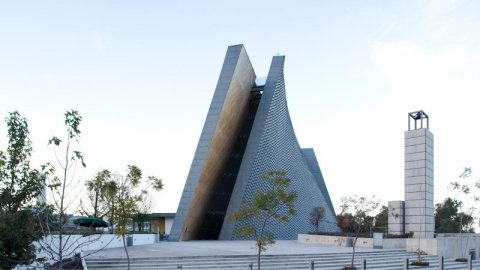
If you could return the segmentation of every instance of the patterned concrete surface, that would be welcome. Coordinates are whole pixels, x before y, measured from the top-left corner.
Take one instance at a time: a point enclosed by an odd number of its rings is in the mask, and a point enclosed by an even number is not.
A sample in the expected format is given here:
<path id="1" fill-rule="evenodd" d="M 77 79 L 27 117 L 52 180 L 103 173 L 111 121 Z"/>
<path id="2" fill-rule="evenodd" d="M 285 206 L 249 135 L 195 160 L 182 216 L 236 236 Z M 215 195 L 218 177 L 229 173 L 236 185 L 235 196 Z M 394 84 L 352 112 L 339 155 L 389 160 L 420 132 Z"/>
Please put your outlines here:
<path id="1" fill-rule="evenodd" d="M 133 258 L 158 257 L 173 257 L 196 256 L 253 255 L 257 254 L 254 241 L 183 241 L 181 242 L 162 242 L 154 244 L 128 247 L 129 256 Z M 312 244 L 298 243 L 297 240 L 279 240 L 272 246 L 270 246 L 264 254 L 269 255 L 300 254 L 342 253 L 347 253 L 352 251 L 352 247 L 326 246 Z M 123 248 L 112 248 L 103 250 L 91 255 L 92 257 L 101 258 L 120 258 L 125 257 L 125 252 Z M 378 249 L 357 248 L 356 251 L 359 252 L 378 251 Z"/>

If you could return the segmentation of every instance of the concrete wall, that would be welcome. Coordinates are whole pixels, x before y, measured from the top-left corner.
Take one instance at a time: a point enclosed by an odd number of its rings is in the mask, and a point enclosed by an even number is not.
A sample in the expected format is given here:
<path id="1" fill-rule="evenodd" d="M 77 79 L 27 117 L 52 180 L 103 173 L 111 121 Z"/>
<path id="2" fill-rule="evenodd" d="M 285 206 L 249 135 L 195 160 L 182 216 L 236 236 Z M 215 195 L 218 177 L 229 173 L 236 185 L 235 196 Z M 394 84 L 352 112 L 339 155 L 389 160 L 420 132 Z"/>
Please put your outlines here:
<path id="1" fill-rule="evenodd" d="M 190 240 L 195 239 L 203 221 L 208 203 L 213 195 L 214 189 L 222 169 L 232 148 L 244 118 L 247 109 L 250 92 L 256 77 L 253 68 L 243 45 L 235 45 L 228 48 L 222 69 L 199 141 L 176 215 L 170 236 L 170 240 Z"/>
<path id="2" fill-rule="evenodd" d="M 166 234 L 170 234 L 171 229 L 173 224 L 174 218 L 165 218 L 165 232 Z"/>
<path id="3" fill-rule="evenodd" d="M 440 234 L 434 239 L 414 239 L 416 238 L 407 239 L 406 250 L 410 252 L 415 252 L 419 249 L 425 252 L 430 255 L 442 256 L 446 258 L 463 258 L 468 256 L 470 250 L 475 250 L 476 255 L 476 259 L 480 258 L 479 254 L 480 250 L 480 235 L 476 234 L 462 234 L 462 237 L 458 234 Z"/>
<path id="4" fill-rule="evenodd" d="M 402 249 L 406 248 L 406 238 L 391 238 L 387 239 L 383 239 L 383 249 Z"/>
<path id="5" fill-rule="evenodd" d="M 105 234 L 101 235 L 95 235 L 88 237 L 84 237 L 81 235 L 68 235 L 64 236 L 63 244 L 69 236 L 67 246 L 72 248 L 65 249 L 64 253 L 66 257 L 72 256 L 76 253 L 83 251 L 85 256 L 93 251 L 105 248 L 110 248 L 123 247 L 123 241 L 121 236 L 117 236 L 113 234 Z M 140 245 L 153 244 L 155 241 L 156 234 L 133 234 L 133 246 Z M 38 248 L 43 245 L 47 245 L 53 247 L 58 246 L 59 241 L 58 236 L 54 235 L 55 236 L 48 236 L 43 239 L 41 244 L 38 242 L 34 242 L 34 245 Z M 47 252 L 42 251 L 37 254 L 37 257 L 49 256 Z"/>
<path id="6" fill-rule="evenodd" d="M 476 260 L 480 258 L 480 234 L 462 234 L 461 238 L 459 234 L 440 234 L 435 238 L 428 239 L 408 238 L 399 238 L 383 239 L 383 249 L 405 249 L 409 252 L 417 252 L 417 248 L 431 255 L 442 256 L 446 258 L 462 258 L 469 254 L 469 250 L 475 250 L 476 256 Z M 340 246 L 346 246 L 347 238 L 351 238 L 353 237 L 332 236 L 320 235 L 298 234 L 298 242 L 323 245 Z M 357 242 L 357 247 L 373 248 L 373 239 L 369 238 L 359 238 Z"/>
<path id="7" fill-rule="evenodd" d="M 353 240 L 353 237 L 335 236 L 321 235 L 299 234 L 298 237 L 298 242 L 303 243 L 307 243 L 324 245 L 337 246 L 346 246 L 347 240 L 349 238 Z M 402 238 L 398 239 L 383 239 L 383 249 L 400 249 L 406 247 L 406 239 Z M 356 247 L 373 248 L 373 238 L 358 238 L 356 245 Z"/>
<path id="8" fill-rule="evenodd" d="M 405 233 L 404 212 L 404 201 L 389 201 L 388 204 L 388 233 L 391 234 L 397 235 L 401 235 Z"/>
<path id="9" fill-rule="evenodd" d="M 328 191 L 327 187 L 325 182 L 317 159 L 313 148 L 303 148 L 301 150 L 306 162 L 319 186 L 325 200 L 330 209 L 334 216 L 335 216 L 335 211 L 330 197 Z"/>
<path id="10" fill-rule="evenodd" d="M 405 232 L 414 232 L 413 238 L 434 238 L 434 233 L 434 159 L 433 146 L 434 142 L 433 135 L 427 128 L 411 130 L 405 132 Z"/>
<path id="11" fill-rule="evenodd" d="M 471 249 L 475 250 L 476 254 L 476 258 L 480 258 L 479 256 L 480 248 L 480 234 L 462 234 L 462 236 L 459 234 L 440 234 L 437 237 L 437 255 L 452 258 L 461 258 L 466 256 Z"/>
<path id="12" fill-rule="evenodd" d="M 437 239 L 432 238 L 428 239 L 411 238 L 407 238 L 409 239 L 406 239 L 406 250 L 409 252 L 415 252 L 419 249 L 425 252 L 430 255 L 438 255 L 437 248 Z"/>
<path id="13" fill-rule="evenodd" d="M 308 243 L 324 245 L 339 246 L 347 246 L 347 239 L 352 239 L 353 242 L 353 237 L 334 236 L 322 235 L 298 234 L 298 242 L 303 243 Z M 373 248 L 373 238 L 358 238 L 356 245 L 358 247 L 366 247 Z"/>

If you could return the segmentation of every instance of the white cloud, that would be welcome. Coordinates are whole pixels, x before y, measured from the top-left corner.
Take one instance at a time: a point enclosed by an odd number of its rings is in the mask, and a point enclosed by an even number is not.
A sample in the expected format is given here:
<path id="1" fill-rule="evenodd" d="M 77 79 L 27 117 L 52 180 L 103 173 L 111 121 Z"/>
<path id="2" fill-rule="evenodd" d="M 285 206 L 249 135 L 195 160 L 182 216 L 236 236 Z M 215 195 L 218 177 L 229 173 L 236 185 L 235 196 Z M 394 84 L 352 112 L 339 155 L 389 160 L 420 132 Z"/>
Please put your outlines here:
<path id="1" fill-rule="evenodd" d="M 480 53 L 474 52 L 468 52 L 461 48 L 454 48 L 436 51 L 429 48 L 424 48 L 412 42 L 393 42 L 389 43 L 375 42 L 372 48 L 372 60 L 377 69 L 383 73 L 388 81 L 390 90 L 397 101 L 401 101 L 407 104 L 416 103 L 423 104 L 430 103 L 433 98 L 438 105 L 443 98 L 445 102 L 451 103 L 455 101 L 459 102 L 463 100 L 465 96 L 471 96 L 474 90 L 479 88 L 480 84 L 480 79 L 478 75 L 480 71 Z"/>

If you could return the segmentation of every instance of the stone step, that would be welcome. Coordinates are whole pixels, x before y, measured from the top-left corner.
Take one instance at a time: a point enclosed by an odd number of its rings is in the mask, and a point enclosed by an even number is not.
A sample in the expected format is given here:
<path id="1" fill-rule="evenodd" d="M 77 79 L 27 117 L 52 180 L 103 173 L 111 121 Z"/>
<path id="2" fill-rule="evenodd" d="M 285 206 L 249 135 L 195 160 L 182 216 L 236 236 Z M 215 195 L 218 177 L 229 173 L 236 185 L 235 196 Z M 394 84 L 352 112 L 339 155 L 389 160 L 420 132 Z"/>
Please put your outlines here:
<path id="1" fill-rule="evenodd" d="M 198 261 L 203 261 L 222 260 L 220 261 L 247 259 L 247 260 L 256 259 L 256 255 L 240 255 L 236 256 L 200 256 L 178 257 L 166 257 L 144 258 L 131 258 L 130 261 L 140 261 L 144 262 L 149 261 L 180 261 L 178 260 L 187 261 L 191 260 Z M 346 257 L 351 257 L 351 253 L 333 253 L 331 254 L 316 254 L 272 255 L 262 255 L 262 259 L 267 260 L 271 259 L 276 260 L 280 257 L 286 259 L 295 258 L 316 259 Z M 362 257 L 366 256 L 370 257 L 379 258 L 386 257 L 403 256 L 408 253 L 404 252 L 368 252 L 356 253 L 356 257 Z M 126 261 L 126 258 L 122 257 L 118 258 L 103 258 L 87 257 L 87 260 L 93 262 L 113 262 Z"/>
<path id="2" fill-rule="evenodd" d="M 303 263 L 305 264 L 289 265 L 268 265 L 262 264 L 262 269 L 267 270 L 280 270 L 303 269 L 310 269 L 310 263 Z M 182 270 L 198 269 L 225 269 L 234 270 L 249 269 L 249 265 L 228 265 L 230 266 L 214 267 L 209 267 L 205 268 L 196 266 L 189 267 L 183 265 Z M 391 264 L 393 263 L 388 263 L 380 265 L 372 265 L 368 264 L 366 269 L 371 269 L 394 270 L 403 269 L 403 263 Z M 467 269 L 466 265 L 457 263 L 450 265 L 445 263 L 445 269 L 450 270 L 463 270 Z M 156 266 L 154 267 L 141 267 L 131 266 L 131 270 L 142 270 L 165 269 L 180 269 L 176 266 L 170 267 L 160 268 Z M 337 264 L 333 266 L 325 266 L 316 264 L 314 269 L 331 270 L 337 270 L 341 268 L 344 264 Z M 432 264 L 428 267 L 410 267 L 410 269 L 438 269 L 438 264 Z M 480 269 L 480 264 L 476 263 L 473 265 L 473 269 Z M 125 265 L 124 267 L 118 267 L 112 268 L 119 270 L 128 269 Z M 99 269 L 108 269 L 106 268 L 89 268 L 90 270 Z M 355 265 L 360 269 L 360 264 Z M 254 264 L 252 269 L 256 269 Z"/>
<path id="3" fill-rule="evenodd" d="M 169 269 L 179 269 L 178 266 L 181 265 L 183 270 L 188 269 L 227 269 L 232 270 L 249 269 L 249 266 L 252 262 L 255 270 L 256 256 L 245 255 L 239 256 L 220 256 L 182 257 L 178 258 L 172 257 L 160 258 L 132 258 L 130 266 L 132 270 Z M 333 253 L 331 254 L 309 254 L 287 255 L 266 255 L 262 256 L 262 269 L 276 269 L 280 270 L 295 269 L 310 269 L 310 263 L 314 260 L 315 269 L 333 270 L 349 264 L 351 259 L 351 253 Z M 367 269 L 382 269 L 386 270 L 403 269 L 404 260 L 408 257 L 411 261 L 417 258 L 416 254 L 403 251 L 380 251 L 378 252 L 360 252 L 356 254 L 355 264 L 359 267 L 362 259 L 367 258 Z M 105 269 L 127 269 L 127 263 L 126 258 L 86 258 L 88 270 Z M 450 269 L 455 270 L 466 269 L 466 264 L 456 262 L 452 259 L 445 259 L 445 269 Z M 438 258 L 434 256 L 424 256 L 425 260 L 430 262 L 430 267 L 425 267 L 421 269 L 438 269 Z M 480 262 L 474 261 L 474 267 L 480 269 Z M 412 267 L 409 269 L 415 269 L 419 267 Z"/>
<path id="4" fill-rule="evenodd" d="M 209 260 L 217 258 L 222 260 L 231 258 L 235 259 L 240 258 L 247 258 L 256 257 L 256 255 L 223 255 L 215 256 L 217 255 L 209 256 L 192 256 L 170 257 L 139 257 L 131 258 L 131 260 L 139 260 L 143 261 L 150 260 L 166 260 L 170 259 L 174 260 L 183 259 L 196 259 L 200 260 L 202 259 Z M 351 256 L 351 252 L 344 253 L 331 253 L 309 254 L 298 254 L 276 255 L 261 255 L 265 258 L 274 257 L 279 257 L 279 256 L 287 258 L 292 257 L 321 257 L 344 256 L 346 255 Z M 390 256 L 398 254 L 415 254 L 413 253 L 408 253 L 404 251 L 384 251 L 374 252 L 368 251 L 370 252 L 357 252 L 355 256 L 363 256 L 361 255 L 370 256 Z M 120 257 L 108 258 L 91 256 L 86 258 L 90 260 L 115 260 L 113 261 L 122 260 L 126 260 L 126 257 Z"/>

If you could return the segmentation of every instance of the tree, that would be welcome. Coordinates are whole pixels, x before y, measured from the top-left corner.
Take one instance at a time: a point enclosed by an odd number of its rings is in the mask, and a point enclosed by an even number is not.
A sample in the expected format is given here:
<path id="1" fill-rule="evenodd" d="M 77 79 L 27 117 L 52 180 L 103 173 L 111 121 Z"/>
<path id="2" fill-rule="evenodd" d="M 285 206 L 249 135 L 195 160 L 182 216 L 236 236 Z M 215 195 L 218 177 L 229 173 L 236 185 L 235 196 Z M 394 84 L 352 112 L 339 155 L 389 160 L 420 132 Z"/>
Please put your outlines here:
<path id="1" fill-rule="evenodd" d="M 39 179 L 40 177 L 38 170 L 31 169 L 30 164 L 30 159 L 32 151 L 31 141 L 28 137 L 29 133 L 27 120 L 21 117 L 17 111 L 10 113 L 6 120 L 8 131 L 8 144 L 6 152 L 0 151 L 0 185 L 1 191 L 0 196 L 1 210 L 11 212 L 17 211 L 28 203 L 31 203 L 33 198 L 39 194 L 41 187 Z"/>
<path id="2" fill-rule="evenodd" d="M 93 179 L 89 180 L 85 183 L 87 190 L 88 202 L 90 202 L 89 209 L 86 209 L 83 201 L 81 202 L 82 206 L 82 213 L 88 216 L 103 218 L 108 212 L 108 206 L 105 201 L 106 195 L 109 191 L 108 189 L 112 187 L 109 185 L 109 181 L 111 181 L 111 174 L 109 170 L 102 170 L 97 173 Z"/>
<path id="3" fill-rule="evenodd" d="M 129 225 L 131 224 L 133 215 L 135 214 L 138 208 L 138 204 L 142 202 L 148 192 L 146 190 L 153 189 L 159 191 L 163 189 L 163 184 L 161 179 L 150 175 L 147 180 L 147 185 L 139 191 L 138 190 L 141 183 L 142 173 L 138 167 L 133 165 L 128 165 L 128 172 L 126 176 L 118 174 L 114 175 L 114 180 L 116 193 L 114 198 L 115 206 L 112 223 L 114 221 L 116 225 L 115 234 L 122 237 L 125 252 L 127 259 L 128 270 L 130 267 L 130 260 L 125 239 L 125 235 L 129 233 Z"/>
<path id="4" fill-rule="evenodd" d="M 150 196 L 150 194 L 145 194 L 145 196 L 143 200 L 139 203 L 138 203 L 136 208 L 135 213 L 133 216 L 134 224 L 135 222 L 138 229 L 138 231 L 143 231 L 144 226 L 146 221 L 148 221 L 148 217 L 152 210 L 153 206 L 153 202 Z"/>
<path id="5" fill-rule="evenodd" d="M 457 192 L 457 200 L 459 209 L 460 217 L 460 222 L 458 228 L 460 234 L 461 246 L 463 246 L 463 240 L 462 233 L 464 229 L 464 224 L 467 224 L 464 220 L 464 213 L 462 209 L 465 204 L 469 204 L 471 207 L 467 211 L 467 215 L 473 215 L 477 210 L 474 204 L 480 202 L 480 196 L 477 196 L 478 193 L 472 193 L 472 189 L 480 189 L 480 179 L 473 183 L 469 181 L 472 170 L 470 167 L 465 167 L 463 171 L 459 176 L 457 181 L 450 182 L 450 189 Z M 463 254 L 465 258 L 467 254 L 468 244 L 470 234 L 468 234 Z M 472 229 L 470 226 L 469 230 Z"/>
<path id="6" fill-rule="evenodd" d="M 106 217 L 108 218 L 111 233 L 114 233 L 114 223 L 113 225 L 115 210 L 115 196 L 117 192 L 117 186 L 112 177 L 113 177 L 112 173 L 108 170 L 102 170 L 97 172 L 93 179 L 87 181 L 85 184 L 87 191 L 87 198 L 86 202 L 82 200 L 81 203 L 81 213 L 88 216 L 102 219 Z"/>
<path id="7" fill-rule="evenodd" d="M 457 200 L 450 198 L 446 198 L 443 202 L 436 204 L 435 217 L 435 233 L 453 233 L 458 232 L 458 228 L 462 225 L 462 232 L 473 232 L 471 226 L 474 220 L 472 216 L 466 213 L 459 213 L 459 204 L 460 204 Z"/>
<path id="8" fill-rule="evenodd" d="M 380 228 L 384 229 L 385 232 L 388 231 L 388 207 L 384 205 L 383 205 L 380 210 L 378 214 L 375 216 L 374 221 L 375 221 L 374 226 L 376 228 Z"/>
<path id="9" fill-rule="evenodd" d="M 78 187 L 80 180 L 75 178 L 76 167 L 79 165 L 86 167 L 82 153 L 78 149 L 79 141 L 81 132 L 79 128 L 82 118 L 76 110 L 70 110 L 65 113 L 66 137 L 63 142 L 59 137 L 54 136 L 49 140 L 48 144 L 53 146 L 55 156 L 58 164 L 55 166 L 49 163 L 42 166 L 46 179 L 46 184 L 51 192 L 51 212 L 53 216 L 45 217 L 38 216 L 43 234 L 50 236 L 40 241 L 41 250 L 48 254 L 48 259 L 54 262 L 58 269 L 63 269 L 65 259 L 74 255 L 79 248 L 99 239 L 100 235 L 90 238 L 86 241 L 78 242 L 71 235 L 77 231 L 78 227 L 69 228 L 68 225 L 69 218 L 67 213 L 72 205 L 78 197 Z"/>
<path id="10" fill-rule="evenodd" d="M 108 218 L 111 233 L 114 233 L 115 219 L 117 202 L 117 198 L 118 186 L 112 174 L 110 174 L 103 184 L 102 187 L 101 198 L 102 196 L 101 202 L 106 212 L 104 216 Z"/>
<path id="11" fill-rule="evenodd" d="M 236 229 L 235 234 L 240 237 L 254 239 L 256 243 L 257 253 L 257 269 L 260 270 L 261 266 L 261 253 L 266 250 L 267 246 L 275 243 L 274 235 L 268 231 L 269 226 L 275 222 L 288 222 L 291 216 L 296 214 L 295 206 L 294 204 L 298 195 L 296 191 L 288 191 L 292 179 L 286 178 L 287 172 L 282 170 L 272 170 L 261 176 L 260 180 L 267 182 L 268 190 L 264 191 L 257 191 L 252 199 L 243 201 L 241 208 L 232 214 L 233 220 L 241 222 L 241 226 Z"/>
<path id="12" fill-rule="evenodd" d="M 352 256 L 351 263 L 349 267 L 345 267 L 344 269 L 356 269 L 354 265 L 355 251 L 356 244 L 360 232 L 363 227 L 367 227 L 372 221 L 370 214 L 379 206 L 379 202 L 373 195 L 371 198 L 354 195 L 350 197 L 342 197 L 341 200 L 342 203 L 341 208 L 341 212 L 346 213 L 351 212 L 353 221 L 357 224 L 352 249 Z"/>
<path id="13" fill-rule="evenodd" d="M 359 234 L 370 232 L 371 228 L 375 226 L 374 225 L 375 217 L 371 216 L 366 216 L 362 224 L 359 224 L 351 213 L 339 213 L 341 214 L 337 214 L 336 219 L 337 224 L 339 228 L 343 231 L 342 232 L 355 235 L 358 229 Z"/>
<path id="14" fill-rule="evenodd" d="M 30 159 L 32 151 L 32 143 L 28 137 L 29 133 L 27 120 L 21 117 L 17 111 L 13 111 L 6 119 L 8 143 L 6 151 L 0 151 L 0 269 L 9 269 L 14 267 L 18 264 L 31 264 L 35 258 L 35 249 L 32 242 L 39 239 L 43 236 L 38 229 L 33 214 L 32 209 L 33 199 L 40 193 L 41 187 L 41 175 L 38 170 L 32 169 L 30 165 Z"/>
<path id="15" fill-rule="evenodd" d="M 88 208 L 82 200 L 82 213 L 88 216 L 94 216 L 92 217 L 102 218 L 107 217 L 109 222 L 111 234 L 114 232 L 114 219 L 116 203 L 115 197 L 117 192 L 118 187 L 116 183 L 113 179 L 113 174 L 108 170 L 102 170 L 96 173 L 94 178 L 90 180 L 85 183 L 87 190 L 87 200 L 90 204 Z"/>
<path id="16" fill-rule="evenodd" d="M 323 207 L 315 207 L 310 214 L 310 220 L 311 224 L 315 226 L 317 235 L 319 232 L 319 226 L 321 222 L 325 215 L 325 211 Z"/>
<path id="17" fill-rule="evenodd" d="M 356 231 L 357 226 L 355 222 L 353 220 L 353 215 L 349 213 L 338 213 L 336 217 L 336 221 L 339 228 L 345 233 L 352 233 Z"/>

